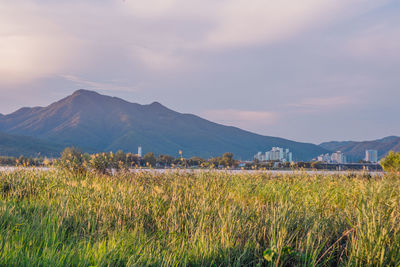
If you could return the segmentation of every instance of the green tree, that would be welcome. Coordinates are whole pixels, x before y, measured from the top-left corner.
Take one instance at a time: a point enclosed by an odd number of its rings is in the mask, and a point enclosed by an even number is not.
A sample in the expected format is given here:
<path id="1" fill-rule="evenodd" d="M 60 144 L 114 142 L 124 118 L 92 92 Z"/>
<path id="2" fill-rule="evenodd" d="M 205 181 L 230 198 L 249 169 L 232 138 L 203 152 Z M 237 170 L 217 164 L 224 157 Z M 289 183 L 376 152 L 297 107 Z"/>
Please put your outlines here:
<path id="1" fill-rule="evenodd" d="M 170 166 L 174 160 L 174 157 L 173 157 L 169 155 L 159 155 L 157 159 L 157 163 L 158 163 L 163 166 Z"/>
<path id="2" fill-rule="evenodd" d="M 155 166 L 156 164 L 156 158 L 153 152 L 148 152 L 148 153 L 144 155 L 143 160 L 144 161 L 146 165 L 151 166 Z"/>
<path id="3" fill-rule="evenodd" d="M 128 167 L 132 167 L 136 165 L 139 165 L 140 161 L 138 155 L 131 153 L 127 153 L 126 156 L 126 165 L 127 163 Z"/>
<path id="4" fill-rule="evenodd" d="M 115 154 L 113 158 L 112 167 L 117 170 L 124 169 L 128 169 L 129 167 L 128 163 L 127 162 L 127 156 L 122 150 L 118 150 Z"/>
<path id="5" fill-rule="evenodd" d="M 235 162 L 233 153 L 227 152 L 222 155 L 222 159 L 221 160 L 220 165 L 223 165 L 225 167 L 233 167 L 237 165 L 236 160 Z"/>
<path id="6" fill-rule="evenodd" d="M 381 165 L 385 171 L 390 172 L 400 172 L 400 153 L 395 153 L 394 151 L 390 151 L 388 155 L 380 161 Z"/>
<path id="7" fill-rule="evenodd" d="M 119 150 L 115 153 L 114 158 L 116 162 L 123 161 L 121 162 L 126 162 L 126 154 L 121 150 Z"/>
<path id="8" fill-rule="evenodd" d="M 188 165 L 191 166 L 198 166 L 202 165 L 205 161 L 203 158 L 197 157 L 193 157 L 188 160 Z"/>
<path id="9" fill-rule="evenodd" d="M 211 168 L 216 167 L 214 168 L 218 168 L 218 167 L 221 163 L 222 160 L 221 157 L 217 157 L 213 158 L 210 158 L 208 161 L 210 165 Z"/>

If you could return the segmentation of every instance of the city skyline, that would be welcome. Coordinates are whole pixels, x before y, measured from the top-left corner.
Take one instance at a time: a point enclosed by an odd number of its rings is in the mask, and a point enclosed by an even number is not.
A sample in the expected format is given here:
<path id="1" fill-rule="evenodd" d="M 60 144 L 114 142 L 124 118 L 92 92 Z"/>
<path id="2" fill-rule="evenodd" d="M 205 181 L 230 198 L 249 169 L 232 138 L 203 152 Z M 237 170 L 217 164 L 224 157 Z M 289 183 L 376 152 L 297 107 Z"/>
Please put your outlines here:
<path id="1" fill-rule="evenodd" d="M 6 1 L 0 5 L 0 94 L 0 113 L 7 114 L 26 106 L 45 106 L 80 88 L 93 90 L 143 104 L 157 101 L 179 112 L 195 114 L 215 122 L 239 127 L 259 134 L 315 143 L 334 140 L 372 140 L 392 135 L 400 135 L 399 106 L 397 102 L 400 97 L 398 70 L 400 66 L 400 59 L 397 49 L 400 45 L 400 4 L 395 1 L 350 0 L 346 2 L 311 0 L 297 4 L 290 2 L 224 0 L 217 3 L 213 1 L 150 0 L 142 3 L 138 1 L 40 1 L 34 0 Z"/>

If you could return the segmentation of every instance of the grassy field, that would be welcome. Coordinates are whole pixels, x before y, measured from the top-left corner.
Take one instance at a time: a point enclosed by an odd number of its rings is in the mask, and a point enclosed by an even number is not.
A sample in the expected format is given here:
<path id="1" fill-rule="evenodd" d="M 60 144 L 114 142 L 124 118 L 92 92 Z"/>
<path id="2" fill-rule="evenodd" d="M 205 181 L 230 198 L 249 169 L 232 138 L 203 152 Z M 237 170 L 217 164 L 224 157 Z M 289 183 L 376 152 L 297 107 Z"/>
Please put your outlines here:
<path id="1" fill-rule="evenodd" d="M 338 266 L 400 266 L 400 177 L 391 176 L 370 178 L 366 175 L 329 176 L 302 174 L 285 175 L 257 174 L 232 174 L 211 172 L 189 173 L 166 173 L 120 174 L 111 177 L 91 174 L 76 176 L 54 170 L 40 172 L 19 170 L 7 173 L 0 171 L 0 265 L 25 266 L 182 266 Z"/>

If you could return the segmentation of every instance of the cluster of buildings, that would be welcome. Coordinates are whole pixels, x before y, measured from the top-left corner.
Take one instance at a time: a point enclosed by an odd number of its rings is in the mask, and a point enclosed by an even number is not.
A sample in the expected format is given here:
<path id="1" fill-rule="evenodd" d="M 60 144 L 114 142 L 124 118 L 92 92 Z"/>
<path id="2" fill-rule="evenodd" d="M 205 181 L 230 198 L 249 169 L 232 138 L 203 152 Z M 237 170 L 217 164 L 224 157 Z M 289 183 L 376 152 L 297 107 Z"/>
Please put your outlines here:
<path id="1" fill-rule="evenodd" d="M 254 154 L 254 159 L 263 162 L 269 161 L 280 162 L 284 163 L 285 162 L 293 162 L 293 154 L 288 149 L 284 149 L 279 147 L 273 147 L 270 151 L 262 152 L 258 152 L 255 156 Z M 344 164 L 348 163 L 348 159 L 344 153 L 340 151 L 338 151 L 331 154 L 327 153 L 328 154 L 323 154 L 312 160 L 326 163 L 331 164 Z M 372 163 L 378 163 L 378 150 L 365 150 L 365 161 Z M 139 158 L 143 157 L 142 147 L 139 145 L 137 154 Z M 182 158 L 182 151 L 179 152 Z"/>
<path id="2" fill-rule="evenodd" d="M 347 158 L 345 154 L 340 151 L 337 151 L 337 152 L 330 154 L 329 153 L 318 156 L 315 160 L 318 161 L 327 163 L 338 164 L 343 164 L 347 163 Z"/>
<path id="3" fill-rule="evenodd" d="M 337 151 L 337 152 L 330 154 L 329 153 L 321 155 L 313 160 L 317 161 L 334 164 L 344 164 L 348 163 L 348 161 L 346 155 L 340 151 Z M 364 160 L 367 162 L 374 163 L 378 163 L 378 151 L 376 150 L 366 150 L 365 152 L 365 156 Z"/>
<path id="4" fill-rule="evenodd" d="M 254 156 L 254 160 L 255 159 L 262 162 L 265 161 L 272 161 L 287 162 L 291 162 L 293 161 L 293 157 L 292 152 L 289 151 L 289 149 L 285 149 L 278 147 L 273 147 L 270 151 L 264 152 L 266 153 L 259 152 Z"/>

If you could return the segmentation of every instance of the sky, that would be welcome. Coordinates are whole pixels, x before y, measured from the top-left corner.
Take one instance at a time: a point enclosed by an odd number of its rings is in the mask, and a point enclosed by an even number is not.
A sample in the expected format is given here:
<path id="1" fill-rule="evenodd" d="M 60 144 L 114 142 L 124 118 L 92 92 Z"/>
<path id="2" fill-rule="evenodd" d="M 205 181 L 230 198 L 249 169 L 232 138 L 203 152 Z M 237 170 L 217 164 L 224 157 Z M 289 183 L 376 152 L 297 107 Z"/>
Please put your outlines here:
<path id="1" fill-rule="evenodd" d="M 135 103 L 146 104 L 157 101 L 176 111 L 195 114 L 216 122 L 235 126 L 264 135 L 281 137 L 299 141 L 317 143 L 334 140 L 369 140 L 400 134 L 400 1 L 391 0 L 188 0 L 0 0 L 0 113 L 8 114 L 24 106 L 46 106 L 80 89 L 94 90 L 100 93 L 119 97 Z"/>

